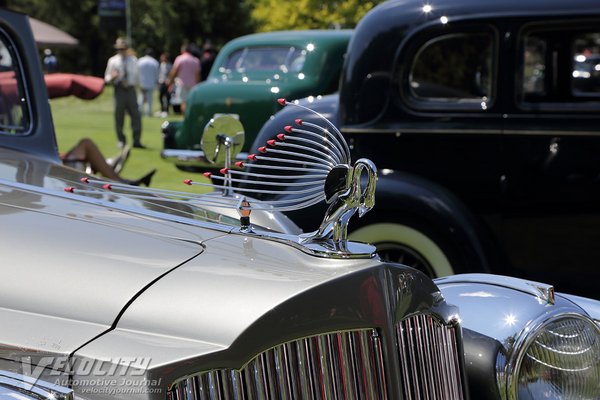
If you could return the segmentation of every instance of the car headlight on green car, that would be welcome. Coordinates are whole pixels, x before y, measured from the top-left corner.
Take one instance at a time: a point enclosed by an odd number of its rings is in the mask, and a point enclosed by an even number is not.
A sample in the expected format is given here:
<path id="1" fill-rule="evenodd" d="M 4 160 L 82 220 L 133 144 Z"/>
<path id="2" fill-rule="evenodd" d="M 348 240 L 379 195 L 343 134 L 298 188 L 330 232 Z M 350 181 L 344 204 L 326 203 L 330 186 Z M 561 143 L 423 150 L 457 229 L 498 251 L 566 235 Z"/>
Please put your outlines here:
<path id="1" fill-rule="evenodd" d="M 546 399 L 598 399 L 600 395 L 600 330 L 592 321 L 580 315 L 559 315 L 543 322 L 540 326 L 530 330 L 524 341 L 523 351 L 519 352 L 511 386 L 516 393 L 519 400 L 535 399 L 540 398 L 540 393 Z"/>

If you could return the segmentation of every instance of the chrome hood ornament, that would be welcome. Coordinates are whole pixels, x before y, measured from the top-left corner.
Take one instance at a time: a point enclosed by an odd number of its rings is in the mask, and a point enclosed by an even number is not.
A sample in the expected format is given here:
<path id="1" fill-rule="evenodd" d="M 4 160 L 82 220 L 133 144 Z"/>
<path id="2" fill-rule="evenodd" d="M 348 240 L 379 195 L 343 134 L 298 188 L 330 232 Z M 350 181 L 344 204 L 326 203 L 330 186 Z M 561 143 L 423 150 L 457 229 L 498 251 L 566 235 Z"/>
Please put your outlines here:
<path id="1" fill-rule="evenodd" d="M 92 186 L 91 190 L 71 187 L 65 188 L 67 192 L 94 196 L 100 190 L 117 191 L 121 194 L 147 201 L 154 201 L 161 198 L 172 202 L 215 210 L 228 209 L 239 214 L 240 233 L 264 236 L 294 245 L 311 254 L 327 257 L 350 258 L 375 257 L 375 246 L 347 241 L 347 229 L 350 218 L 356 213 L 361 217 L 374 207 L 377 169 L 369 159 L 359 159 L 352 165 L 348 145 L 339 130 L 322 115 L 304 106 L 279 99 L 280 105 L 300 107 L 316 115 L 323 125 L 297 119 L 294 126 L 285 126 L 282 132 L 259 148 L 257 153 L 248 156 L 249 163 L 239 161 L 231 166 L 232 149 L 243 142 L 243 129 L 238 120 L 226 114 L 210 120 L 204 132 L 203 141 L 210 144 L 210 151 L 215 161 L 224 156 L 224 167 L 217 173 L 205 171 L 204 176 L 211 179 L 211 183 L 186 179 L 184 184 L 210 187 L 221 193 L 193 194 L 159 189 L 147 190 L 133 187 L 129 185 L 87 178 L 81 179 L 82 183 Z M 269 232 L 256 232 L 251 223 L 251 212 L 288 211 L 306 208 L 324 201 L 330 205 L 317 231 L 295 237 Z M 273 199 L 259 200 L 251 197 L 259 195 Z"/>
<path id="2" fill-rule="evenodd" d="M 304 109 L 317 116 L 323 126 L 297 119 L 294 126 L 284 126 L 284 131 L 258 149 L 258 153 L 248 155 L 249 163 L 239 162 L 235 163 L 236 168 L 222 168 L 219 175 L 208 172 L 203 175 L 212 179 L 212 185 L 188 180 L 187 184 L 207 185 L 222 191 L 225 197 L 232 197 L 231 206 L 240 210 L 273 209 L 285 211 L 302 209 L 324 201 L 330 205 L 317 231 L 301 235 L 302 244 L 322 244 L 332 251 L 344 253 L 350 251 L 347 247 L 347 227 L 350 219 L 357 211 L 360 217 L 373 208 L 375 200 L 375 189 L 377 177 L 377 169 L 369 159 L 359 159 L 352 165 L 349 147 L 341 133 L 333 124 L 322 115 L 304 106 L 279 99 L 279 103 L 284 106 L 290 105 Z M 276 196 L 274 200 L 251 201 L 242 195 L 251 193 Z M 230 196 L 235 191 L 239 196 Z M 242 224 L 247 229 L 247 222 Z M 249 204 L 243 207 L 243 203 Z"/>

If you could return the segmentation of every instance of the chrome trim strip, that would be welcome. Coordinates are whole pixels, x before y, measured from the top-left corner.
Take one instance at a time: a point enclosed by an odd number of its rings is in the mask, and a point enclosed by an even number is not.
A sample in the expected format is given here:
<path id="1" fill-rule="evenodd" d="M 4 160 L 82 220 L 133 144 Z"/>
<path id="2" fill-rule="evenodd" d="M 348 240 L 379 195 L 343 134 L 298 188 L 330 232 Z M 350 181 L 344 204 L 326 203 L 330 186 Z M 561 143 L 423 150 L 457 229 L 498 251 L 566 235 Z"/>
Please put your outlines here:
<path id="1" fill-rule="evenodd" d="M 346 242 L 345 251 L 335 246 L 330 246 L 328 242 L 320 243 L 303 243 L 303 238 L 291 235 L 261 230 L 242 232 L 236 227 L 187 218 L 150 210 L 144 208 L 125 205 L 94 198 L 39 187 L 7 180 L 0 178 L 0 184 L 39 194 L 53 196 L 105 207 L 133 214 L 151 217 L 161 220 L 165 220 L 210 229 L 229 234 L 248 235 L 292 246 L 303 252 L 312 256 L 331 258 L 349 259 L 362 258 L 376 258 L 376 248 L 370 245 L 356 242 Z"/>
<path id="2" fill-rule="evenodd" d="M 548 136 L 600 136 L 600 131 L 570 131 L 548 130 L 503 130 L 504 135 L 525 135 Z"/>
<path id="3" fill-rule="evenodd" d="M 433 134 L 437 135 L 444 134 L 453 134 L 474 135 L 478 134 L 491 135 L 520 135 L 543 136 L 600 136 L 600 131 L 585 131 L 553 130 L 529 130 L 515 129 L 509 130 L 487 129 L 442 129 L 438 128 L 434 129 L 420 128 L 371 128 L 367 129 L 359 128 L 342 128 L 343 134 L 394 134 L 399 136 L 404 133 L 409 134 Z"/>
<path id="4" fill-rule="evenodd" d="M 160 154 L 162 159 L 168 162 L 191 167 L 218 168 L 219 166 L 209 161 L 206 157 L 203 151 L 199 150 L 175 149 L 163 149 Z M 235 161 L 247 161 L 248 152 L 241 152 L 236 156 Z"/>
<path id="5" fill-rule="evenodd" d="M 130 206 L 95 198 L 44 188 L 37 186 L 10 181 L 0 178 L 0 185 L 4 185 L 39 194 L 52 196 L 104 207 L 129 213 L 152 217 L 162 220 L 167 220 L 215 230 L 227 233 L 231 233 L 235 228 L 230 226 L 187 218 L 161 212 L 154 211 L 139 207 Z M 167 199 L 156 198 L 157 201 L 162 200 L 169 200 Z M 103 194 L 99 190 L 98 194 Z M 105 192 L 111 194 L 111 192 Z M 1 202 L 0 204 L 6 204 Z"/>
<path id="6" fill-rule="evenodd" d="M 494 285 L 523 292 L 531 295 L 549 304 L 555 304 L 555 296 L 554 287 L 548 284 L 500 275 L 486 274 L 461 274 L 433 279 L 437 285 L 460 283 L 474 283 Z"/>
<path id="7" fill-rule="evenodd" d="M 73 392 L 71 389 L 67 388 L 37 379 L 32 378 L 27 376 L 11 372 L 0 370 L 0 386 L 8 388 L 10 390 L 14 390 L 18 392 L 20 396 L 26 396 L 31 399 L 45 399 L 68 400 L 73 400 Z"/>
<path id="8" fill-rule="evenodd" d="M 393 134 L 400 135 L 404 133 L 409 133 L 413 134 L 416 133 L 423 134 L 427 133 L 432 134 L 491 134 L 499 135 L 503 133 L 502 130 L 492 129 L 435 129 L 413 128 L 371 128 L 367 129 L 359 128 L 342 128 L 342 133 L 347 134 L 372 134 L 370 133 L 379 134 Z"/>

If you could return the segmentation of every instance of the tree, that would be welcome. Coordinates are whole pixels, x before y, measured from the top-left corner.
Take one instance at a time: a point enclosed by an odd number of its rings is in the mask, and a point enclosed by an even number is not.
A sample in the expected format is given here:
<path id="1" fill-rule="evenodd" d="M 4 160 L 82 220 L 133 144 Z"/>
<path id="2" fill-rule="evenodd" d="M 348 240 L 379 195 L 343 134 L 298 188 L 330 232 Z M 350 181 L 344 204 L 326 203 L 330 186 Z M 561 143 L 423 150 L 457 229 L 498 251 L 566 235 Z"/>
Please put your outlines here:
<path id="1" fill-rule="evenodd" d="M 369 1 L 357 0 L 296 0 L 284 2 L 277 0 L 248 0 L 252 6 L 252 16 L 259 31 L 266 31 L 298 29 L 353 28 L 368 11 L 383 0 L 373 0 Z"/>
<path id="2" fill-rule="evenodd" d="M 175 1 L 153 0 L 131 0 L 132 8 L 132 15 L 136 14 L 136 19 L 133 25 L 133 40 L 136 47 L 149 47 L 159 50 L 167 50 L 173 55 L 178 54 L 180 45 L 184 41 L 190 41 L 200 45 L 205 41 L 209 40 L 216 44 L 221 45 L 234 38 L 253 31 L 253 26 L 250 16 L 250 10 L 244 3 L 237 0 L 221 0 L 217 2 L 212 0 L 181 0 Z"/>
<path id="3" fill-rule="evenodd" d="M 93 53 L 92 48 L 98 48 L 99 44 L 98 19 L 96 15 L 96 6 L 97 0 L 62 0 L 58 2 L 50 2 L 43 0 L 5 0 L 6 8 L 25 13 L 40 20 L 58 27 L 67 32 L 78 39 L 80 43 L 79 47 L 64 49 L 54 49 L 59 61 L 59 68 L 64 71 L 91 72 L 91 67 L 95 62 L 99 62 L 97 55 Z"/>
<path id="4" fill-rule="evenodd" d="M 179 53 L 180 44 L 185 40 L 200 44 L 209 39 L 218 46 L 240 35 L 253 32 L 254 28 L 249 9 L 245 2 L 238 0 L 151 0 L 129 0 L 131 15 L 132 48 L 142 54 L 146 48 L 153 48 L 156 52 L 169 51 L 173 57 Z M 64 0 L 58 1 L 36 0 L 3 0 L 7 8 L 24 13 L 60 28 L 78 39 L 81 44 L 75 49 L 55 49 L 59 62 L 59 70 L 98 75 L 103 75 L 107 58 L 114 53 L 113 46 L 115 39 L 119 36 L 125 36 L 125 27 L 111 27 L 103 26 L 98 15 L 98 0 Z"/>

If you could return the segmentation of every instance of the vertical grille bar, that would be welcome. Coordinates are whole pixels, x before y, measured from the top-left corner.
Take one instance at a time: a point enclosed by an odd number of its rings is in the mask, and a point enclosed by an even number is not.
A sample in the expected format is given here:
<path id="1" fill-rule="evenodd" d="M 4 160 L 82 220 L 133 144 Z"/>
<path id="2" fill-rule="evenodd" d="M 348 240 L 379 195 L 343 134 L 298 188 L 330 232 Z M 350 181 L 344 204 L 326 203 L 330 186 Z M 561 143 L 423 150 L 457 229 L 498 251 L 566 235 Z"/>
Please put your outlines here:
<path id="1" fill-rule="evenodd" d="M 299 392 L 303 395 L 314 399 L 317 398 L 314 389 L 314 382 L 310 359 L 310 355 L 308 343 L 308 339 L 303 339 L 296 342 L 296 346 L 298 358 L 297 366 L 300 383 Z"/>
<path id="2" fill-rule="evenodd" d="M 225 369 L 204 372 L 176 383 L 169 393 L 169 399 L 176 400 L 306 399 L 387 399 L 387 393 L 382 345 L 376 329 L 363 329 L 353 331 L 330 333 L 288 342 L 261 353 L 252 360 L 240 371 Z M 405 319 L 396 324 L 395 330 L 403 393 L 406 400 L 440 400 L 464 398 L 455 326 L 447 326 L 432 316 L 420 314 Z"/>
<path id="3" fill-rule="evenodd" d="M 173 400 L 190 400 L 205 399 L 209 400 L 276 399 L 341 399 L 387 399 L 385 373 L 380 339 L 375 330 L 371 329 L 341 332 L 319 335 L 282 344 L 259 354 L 240 371 L 225 369 L 204 372 L 177 383 L 169 394 Z"/>
<path id="4" fill-rule="evenodd" d="M 464 398 L 460 371 L 460 367 L 455 328 L 451 326 L 446 326 L 429 315 L 415 315 L 395 324 L 405 398 L 410 400 L 415 399 L 431 400 L 460 399 Z"/>
<path id="5" fill-rule="evenodd" d="M 338 349 L 340 370 L 342 378 L 342 385 L 343 395 L 345 399 L 352 399 L 357 398 L 354 369 L 354 361 L 352 357 L 350 345 L 350 334 L 346 333 L 338 333 L 336 337 Z"/>

